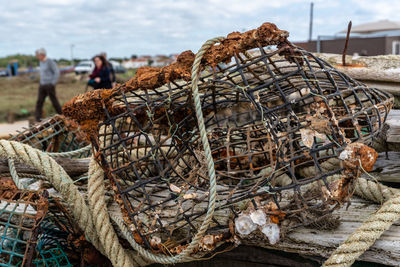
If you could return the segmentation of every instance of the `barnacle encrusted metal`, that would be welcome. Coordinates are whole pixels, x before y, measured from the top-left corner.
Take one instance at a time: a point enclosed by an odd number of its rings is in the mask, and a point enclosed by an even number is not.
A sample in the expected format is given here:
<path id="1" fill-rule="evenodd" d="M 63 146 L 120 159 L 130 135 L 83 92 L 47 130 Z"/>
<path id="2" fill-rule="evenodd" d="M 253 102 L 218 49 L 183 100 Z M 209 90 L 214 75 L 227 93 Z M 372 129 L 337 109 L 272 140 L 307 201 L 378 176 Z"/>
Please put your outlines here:
<path id="1" fill-rule="evenodd" d="M 198 85 L 201 108 L 217 179 L 216 208 L 208 231 L 199 244 L 198 251 L 211 251 L 221 243 L 248 237 L 253 234 L 266 236 L 271 244 L 278 242 L 280 234 L 297 226 L 316 223 L 349 198 L 353 180 L 359 176 L 361 170 L 371 170 L 378 153 L 366 146 L 381 128 L 394 100 L 390 95 L 352 79 L 313 54 L 292 45 L 287 39 L 288 34 L 268 22 L 257 29 L 242 33 L 231 33 L 218 44 L 202 52 L 200 77 Z M 126 83 L 109 90 L 97 90 L 76 97 L 64 106 L 63 112 L 78 122 L 92 143 L 98 160 L 111 182 L 125 221 L 137 242 L 155 253 L 175 254 L 184 249 L 198 230 L 208 209 L 209 187 L 207 159 L 203 149 L 192 94 L 191 73 L 195 55 L 187 50 L 178 57 L 177 62 L 163 68 L 146 67 L 138 69 L 136 76 Z"/>

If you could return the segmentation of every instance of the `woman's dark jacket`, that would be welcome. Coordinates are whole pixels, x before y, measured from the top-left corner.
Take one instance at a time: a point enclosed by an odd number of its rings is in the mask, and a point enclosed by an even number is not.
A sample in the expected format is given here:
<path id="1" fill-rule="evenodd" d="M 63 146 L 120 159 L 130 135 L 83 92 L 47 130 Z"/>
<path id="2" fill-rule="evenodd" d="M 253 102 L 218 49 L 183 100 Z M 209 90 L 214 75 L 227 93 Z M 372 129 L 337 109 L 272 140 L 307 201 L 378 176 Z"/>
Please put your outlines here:
<path id="1" fill-rule="evenodd" d="M 90 75 L 90 79 L 94 81 L 89 84 L 92 85 L 94 89 L 111 89 L 112 87 L 111 81 L 110 78 L 110 71 L 108 67 L 107 66 L 103 66 L 100 70 L 96 68 L 94 70 L 92 74 Z M 94 82 L 95 77 L 99 77 L 101 81 L 98 83 Z"/>

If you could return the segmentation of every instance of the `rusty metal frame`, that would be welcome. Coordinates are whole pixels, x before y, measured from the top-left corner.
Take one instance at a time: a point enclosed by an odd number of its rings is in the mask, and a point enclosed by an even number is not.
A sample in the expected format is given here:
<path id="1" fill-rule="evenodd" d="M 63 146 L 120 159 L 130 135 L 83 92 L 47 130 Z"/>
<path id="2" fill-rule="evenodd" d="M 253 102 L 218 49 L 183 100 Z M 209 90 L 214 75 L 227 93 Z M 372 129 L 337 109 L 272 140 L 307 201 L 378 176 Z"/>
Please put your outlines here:
<path id="1" fill-rule="evenodd" d="M 1 205 L 0 214 L 0 227 L 2 228 L 0 233 L 0 266 L 30 266 L 32 262 L 34 255 L 39 232 L 39 226 L 46 214 L 48 206 L 48 202 L 46 194 L 39 194 L 35 192 L 23 190 L 12 191 L 8 190 L 6 191 L 0 190 L 0 201 Z"/>
<path id="2" fill-rule="evenodd" d="M 50 152 L 66 152 L 76 150 L 85 146 L 88 145 L 85 135 L 73 121 L 67 119 L 61 115 L 56 115 L 19 132 L 15 136 L 10 136 L 9 140 L 24 143 L 43 151 Z M 90 151 L 77 156 L 80 157 L 86 157 L 90 155 Z"/>
<path id="3" fill-rule="evenodd" d="M 250 200 L 256 207 L 273 201 L 288 220 L 296 221 L 291 227 L 311 224 L 324 214 L 328 214 L 337 206 L 324 202 L 321 195 L 307 195 L 303 187 L 318 180 L 329 189 L 328 177 L 336 174 L 343 175 L 343 168 L 339 166 L 329 171 L 324 171 L 321 166 L 323 162 L 337 157 L 347 144 L 358 141 L 368 144 L 380 130 L 393 102 L 391 95 L 376 89 L 370 88 L 333 68 L 329 63 L 300 48 L 293 48 L 298 59 L 291 62 L 279 54 L 288 47 L 281 47 L 275 50 L 263 47 L 235 55 L 230 63 L 205 68 L 200 79 L 199 90 L 219 185 L 217 210 L 228 209 L 237 214 L 237 205 Z M 103 106 L 106 118 L 99 126 L 98 136 L 92 136 L 92 142 L 107 176 L 112 182 L 126 220 L 143 246 L 154 250 L 150 240 L 154 234 L 161 235 L 164 242 L 170 242 L 174 246 L 186 243 L 197 230 L 196 226 L 208 209 L 199 203 L 207 202 L 208 181 L 204 157 L 201 148 L 189 82 L 175 80 L 152 90 L 120 91 L 114 95 L 112 107 Z M 326 141 L 312 135 L 312 146 L 306 147 L 299 130 L 310 129 L 324 133 Z M 166 225 L 160 215 L 173 202 L 176 206 L 176 217 Z M 316 176 L 302 177 L 299 173 L 300 168 L 315 167 Z M 293 192 L 292 203 L 281 203 L 281 195 L 285 192 Z M 228 227 L 215 220 L 209 232 Z M 184 228 L 188 236 L 178 238 L 173 234 Z M 289 177 L 290 183 L 279 185 L 278 181 L 282 176 Z M 314 122 L 326 121 L 325 128 L 315 129 Z M 191 193 L 204 194 L 203 198 L 197 200 Z M 268 173 L 261 171 L 268 168 L 272 170 Z"/>

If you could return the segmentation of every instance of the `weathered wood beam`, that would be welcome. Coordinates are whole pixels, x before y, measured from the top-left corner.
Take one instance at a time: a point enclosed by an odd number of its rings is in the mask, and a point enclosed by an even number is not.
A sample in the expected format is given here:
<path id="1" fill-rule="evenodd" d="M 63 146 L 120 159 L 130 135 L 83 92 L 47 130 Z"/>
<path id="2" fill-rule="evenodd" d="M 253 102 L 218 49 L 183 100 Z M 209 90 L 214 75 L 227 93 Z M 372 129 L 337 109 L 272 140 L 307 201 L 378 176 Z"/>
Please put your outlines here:
<path id="1" fill-rule="evenodd" d="M 80 176 L 88 171 L 89 164 L 90 160 L 89 158 L 81 159 L 58 158 L 55 158 L 56 162 L 62 166 L 69 176 L 74 177 Z M 15 166 L 18 173 L 24 173 L 36 175 L 42 174 L 35 168 L 20 162 L 15 162 Z M 0 158 L 0 174 L 9 173 L 8 160 L 4 158 Z"/>
<path id="2" fill-rule="evenodd" d="M 378 135 L 373 144 L 373 146 L 378 152 L 391 151 L 396 151 L 400 152 L 400 110 L 395 109 L 390 111 L 388 115 L 384 126 L 382 130 Z"/>
<path id="3" fill-rule="evenodd" d="M 332 252 L 374 212 L 381 206 L 372 203 L 354 196 L 348 209 L 344 206 L 333 214 L 340 216 L 340 224 L 338 228 L 334 230 L 320 230 L 315 228 L 308 228 L 302 227 L 297 229 L 290 233 L 282 240 L 275 245 L 271 245 L 266 241 L 262 242 L 255 240 L 246 240 L 242 243 L 246 245 L 251 245 L 297 253 L 301 255 L 319 256 L 324 258 L 328 258 Z M 400 223 L 397 222 L 377 240 L 374 245 L 359 258 L 359 260 L 394 266 L 398 266 L 400 261 L 400 229 Z"/>
<path id="4" fill-rule="evenodd" d="M 340 217 L 340 223 L 338 228 L 331 230 L 322 230 L 315 227 L 303 227 L 297 228 L 290 232 L 275 245 L 271 245 L 266 238 L 258 238 L 253 235 L 248 239 L 241 240 L 241 245 L 259 247 L 300 254 L 304 257 L 309 257 L 315 259 L 320 259 L 322 262 L 329 257 L 334 250 L 351 234 L 373 213 L 381 206 L 357 197 L 351 198 L 351 204 L 347 209 L 346 205 L 332 214 Z M 400 226 L 400 222 L 397 222 L 376 241 L 374 245 L 359 258 L 360 261 L 372 262 L 382 264 L 393 266 L 398 266 L 400 259 Z M 115 202 L 111 202 L 107 210 L 115 216 L 122 217 L 119 207 Z M 229 212 L 224 215 L 229 218 Z M 124 237 L 117 231 L 121 238 Z"/>
<path id="5" fill-rule="evenodd" d="M 386 153 L 379 153 L 379 156 L 374 166 L 373 171 L 369 174 L 371 175 L 381 182 L 400 183 L 400 152 L 389 151 L 386 158 Z M 366 174 L 363 177 L 368 178 Z"/>

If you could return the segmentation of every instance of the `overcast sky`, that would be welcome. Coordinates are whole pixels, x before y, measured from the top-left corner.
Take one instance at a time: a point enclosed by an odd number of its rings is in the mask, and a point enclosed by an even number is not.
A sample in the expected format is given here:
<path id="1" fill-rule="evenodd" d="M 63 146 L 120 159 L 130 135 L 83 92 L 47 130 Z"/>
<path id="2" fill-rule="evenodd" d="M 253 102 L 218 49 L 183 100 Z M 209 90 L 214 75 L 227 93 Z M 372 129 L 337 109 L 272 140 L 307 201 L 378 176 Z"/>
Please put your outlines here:
<path id="1" fill-rule="evenodd" d="M 129 57 L 133 54 L 171 54 L 190 49 L 196 52 L 205 40 L 210 38 L 226 34 L 233 31 L 241 31 L 256 28 L 264 22 L 273 22 L 280 28 L 290 32 L 290 40 L 299 41 L 308 39 L 309 11 L 310 1 L 298 0 L 229 0 L 225 1 L 209 0 L 143 0 L 139 1 L 117 0 L 0 0 L 0 57 L 17 53 L 32 54 L 37 47 L 45 47 L 52 58 L 70 58 L 70 45 L 74 44 L 74 56 L 80 58 L 88 58 L 101 51 L 106 51 L 110 57 Z M 313 36 L 334 34 L 347 27 L 348 20 L 353 20 L 353 25 L 383 19 L 400 20 L 400 0 L 314 0 L 314 27 Z"/>

